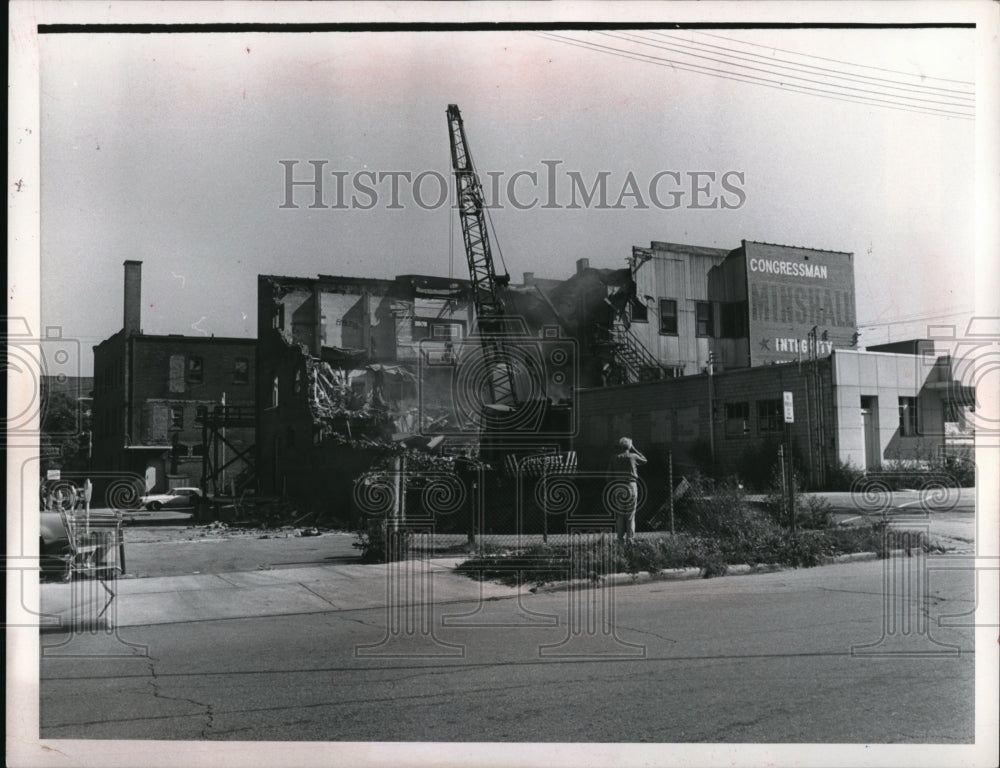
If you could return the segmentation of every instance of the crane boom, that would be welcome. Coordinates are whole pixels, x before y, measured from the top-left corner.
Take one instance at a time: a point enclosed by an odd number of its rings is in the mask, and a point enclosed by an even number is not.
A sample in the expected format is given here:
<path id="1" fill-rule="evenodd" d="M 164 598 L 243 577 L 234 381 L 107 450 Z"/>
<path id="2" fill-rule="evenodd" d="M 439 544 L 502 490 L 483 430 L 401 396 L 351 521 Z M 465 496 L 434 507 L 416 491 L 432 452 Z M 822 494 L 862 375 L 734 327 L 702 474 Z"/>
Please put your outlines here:
<path id="1" fill-rule="evenodd" d="M 451 104 L 447 108 L 452 164 L 456 180 L 459 214 L 472 287 L 474 305 L 493 404 L 516 407 L 518 402 L 515 390 L 512 357 L 504 339 L 505 329 L 505 307 L 500 288 L 509 283 L 509 274 L 496 275 L 486 223 L 481 183 L 475 171 L 469 150 L 461 115 L 457 105 Z"/>

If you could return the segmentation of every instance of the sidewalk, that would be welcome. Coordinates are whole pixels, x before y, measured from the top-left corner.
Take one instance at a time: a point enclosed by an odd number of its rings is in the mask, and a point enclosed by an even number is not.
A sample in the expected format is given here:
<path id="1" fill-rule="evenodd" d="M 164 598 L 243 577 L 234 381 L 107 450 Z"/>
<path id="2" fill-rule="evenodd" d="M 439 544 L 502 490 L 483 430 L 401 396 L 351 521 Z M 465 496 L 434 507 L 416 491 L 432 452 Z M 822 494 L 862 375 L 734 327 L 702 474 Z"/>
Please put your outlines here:
<path id="1" fill-rule="evenodd" d="M 117 594 L 99 625 L 122 627 L 379 608 L 386 607 L 391 576 L 402 605 L 419 602 L 431 604 L 508 597 L 518 594 L 515 588 L 487 582 L 477 582 L 452 570 L 463 558 L 411 560 L 391 564 L 310 566 L 303 568 L 119 580 L 109 585 Z M 72 583 L 41 584 L 41 613 L 61 618 L 59 626 L 43 627 L 43 631 L 60 631 L 74 622 L 97 617 L 107 597 L 96 582 L 78 580 Z M 413 589 L 399 588 L 409 579 Z"/>

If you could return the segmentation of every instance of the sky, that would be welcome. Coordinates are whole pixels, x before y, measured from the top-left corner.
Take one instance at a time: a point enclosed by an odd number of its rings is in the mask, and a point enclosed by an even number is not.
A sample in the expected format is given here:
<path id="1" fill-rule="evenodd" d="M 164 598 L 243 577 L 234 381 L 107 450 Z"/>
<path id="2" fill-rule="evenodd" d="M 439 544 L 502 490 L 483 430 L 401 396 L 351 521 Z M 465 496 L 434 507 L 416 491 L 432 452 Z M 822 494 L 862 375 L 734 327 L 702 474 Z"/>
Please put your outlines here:
<path id="1" fill-rule="evenodd" d="M 743 239 L 853 253 L 861 345 L 921 336 L 925 324 L 960 322 L 973 310 L 974 197 L 973 32 L 967 29 L 669 30 L 638 31 L 127 34 L 40 35 L 41 255 L 41 321 L 82 342 L 81 374 L 92 373 L 90 347 L 122 327 L 122 261 L 143 261 L 143 332 L 255 336 L 257 274 L 391 276 L 410 273 L 468 277 L 455 213 L 439 204 L 439 178 L 451 179 L 446 105 L 459 105 L 477 170 L 500 180 L 494 248 L 517 283 L 523 271 L 554 279 L 570 276 L 579 257 L 598 267 L 621 267 L 633 247 L 655 240 L 734 249 Z M 569 208 L 573 172 L 589 187 L 604 174 L 609 205 Z M 286 168 L 299 180 L 312 178 L 310 161 L 323 161 L 325 208 L 312 208 L 313 188 L 295 187 L 287 205 Z M 419 205 L 402 175 L 394 202 L 388 175 L 377 183 L 362 173 L 423 175 Z M 810 78 L 800 84 L 836 94 L 794 91 L 790 74 Z M 875 90 L 891 95 L 897 109 L 873 102 Z M 639 194 L 617 199 L 632 174 Z M 554 205 L 548 207 L 548 168 L 555 173 Z M 356 193 L 351 193 L 358 178 L 378 194 Z M 344 179 L 344 196 L 337 196 L 335 171 Z M 656 177 L 659 203 L 648 191 Z M 716 199 L 718 208 L 693 208 Z"/>

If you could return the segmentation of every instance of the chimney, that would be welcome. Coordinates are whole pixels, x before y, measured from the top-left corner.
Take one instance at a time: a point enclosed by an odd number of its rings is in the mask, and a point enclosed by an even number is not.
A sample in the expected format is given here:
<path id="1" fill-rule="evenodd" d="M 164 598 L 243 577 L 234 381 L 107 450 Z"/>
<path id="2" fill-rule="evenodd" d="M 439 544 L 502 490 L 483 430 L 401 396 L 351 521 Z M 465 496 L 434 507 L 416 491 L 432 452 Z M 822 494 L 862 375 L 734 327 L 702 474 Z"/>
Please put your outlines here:
<path id="1" fill-rule="evenodd" d="M 588 258 L 579 258 L 576 263 L 576 270 L 578 274 L 590 267 L 589 260 Z"/>
<path id="2" fill-rule="evenodd" d="M 123 263 L 125 268 L 124 279 L 124 315 L 123 328 L 127 334 L 140 334 L 141 326 L 141 261 L 127 260 Z"/>
<path id="3" fill-rule="evenodd" d="M 534 272 L 523 272 L 523 284 L 527 286 L 533 284 L 534 280 Z"/>

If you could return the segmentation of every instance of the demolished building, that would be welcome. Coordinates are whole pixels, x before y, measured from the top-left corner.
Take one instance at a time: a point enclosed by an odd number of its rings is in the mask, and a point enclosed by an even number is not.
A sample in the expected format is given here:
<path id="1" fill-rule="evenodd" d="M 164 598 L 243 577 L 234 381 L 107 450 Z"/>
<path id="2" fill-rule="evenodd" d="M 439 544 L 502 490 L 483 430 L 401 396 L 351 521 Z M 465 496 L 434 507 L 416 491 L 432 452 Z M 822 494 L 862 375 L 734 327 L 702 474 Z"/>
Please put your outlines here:
<path id="1" fill-rule="evenodd" d="M 389 279 L 321 275 L 315 278 L 262 275 L 258 277 L 257 435 L 259 483 L 263 495 L 290 495 L 307 504 L 340 508 L 342 519 L 349 517 L 352 480 L 381 458 L 408 449 L 431 453 L 461 453 L 472 434 L 461 429 L 456 393 L 456 365 L 465 353 L 476 346 L 474 309 L 469 281 L 434 276 L 404 275 Z M 509 310 L 527 335 L 560 333 L 558 312 L 536 286 L 520 286 L 507 291 Z M 573 379 L 555 370 L 544 389 L 548 397 L 565 399 L 571 396 Z"/>

